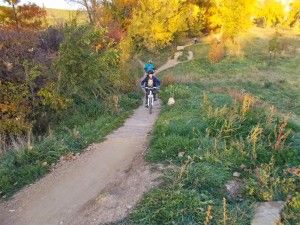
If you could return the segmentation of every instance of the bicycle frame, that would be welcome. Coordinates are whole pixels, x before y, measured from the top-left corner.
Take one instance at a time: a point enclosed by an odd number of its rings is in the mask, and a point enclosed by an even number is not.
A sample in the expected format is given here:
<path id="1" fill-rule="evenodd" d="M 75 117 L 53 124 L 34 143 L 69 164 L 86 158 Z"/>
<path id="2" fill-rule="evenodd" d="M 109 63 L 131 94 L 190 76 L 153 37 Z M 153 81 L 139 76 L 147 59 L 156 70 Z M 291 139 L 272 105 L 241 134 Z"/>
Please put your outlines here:
<path id="1" fill-rule="evenodd" d="M 145 87 L 146 90 L 149 90 L 147 98 L 147 105 L 149 110 L 149 114 L 152 114 L 153 105 L 154 103 L 154 99 L 153 90 L 156 89 L 155 87 L 151 88 Z"/>

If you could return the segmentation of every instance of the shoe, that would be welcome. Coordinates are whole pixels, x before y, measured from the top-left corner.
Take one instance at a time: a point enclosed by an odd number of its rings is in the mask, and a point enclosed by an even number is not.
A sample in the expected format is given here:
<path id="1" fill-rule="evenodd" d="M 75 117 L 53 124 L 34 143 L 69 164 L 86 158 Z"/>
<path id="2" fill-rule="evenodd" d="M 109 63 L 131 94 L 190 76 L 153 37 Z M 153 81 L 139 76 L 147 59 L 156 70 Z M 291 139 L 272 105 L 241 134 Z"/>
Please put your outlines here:
<path id="1" fill-rule="evenodd" d="M 145 107 L 148 108 L 148 105 L 146 103 Z"/>

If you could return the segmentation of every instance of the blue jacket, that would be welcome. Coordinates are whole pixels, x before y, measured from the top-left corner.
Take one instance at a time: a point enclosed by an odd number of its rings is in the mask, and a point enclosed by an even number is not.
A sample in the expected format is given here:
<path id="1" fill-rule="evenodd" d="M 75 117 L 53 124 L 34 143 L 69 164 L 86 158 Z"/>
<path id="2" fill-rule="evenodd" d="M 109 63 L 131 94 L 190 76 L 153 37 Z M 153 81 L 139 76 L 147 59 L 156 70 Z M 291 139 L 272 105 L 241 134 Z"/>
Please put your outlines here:
<path id="1" fill-rule="evenodd" d="M 153 87 L 159 87 L 160 85 L 160 80 L 154 76 L 152 77 L 153 81 Z M 149 77 L 147 76 L 146 78 L 141 81 L 141 86 L 143 86 L 148 87 L 148 83 Z"/>
<path id="2" fill-rule="evenodd" d="M 151 71 L 154 71 L 155 69 L 154 65 L 150 63 L 146 63 L 148 64 L 145 64 L 144 70 L 146 71 L 144 72 L 148 72 L 147 73 Z"/>

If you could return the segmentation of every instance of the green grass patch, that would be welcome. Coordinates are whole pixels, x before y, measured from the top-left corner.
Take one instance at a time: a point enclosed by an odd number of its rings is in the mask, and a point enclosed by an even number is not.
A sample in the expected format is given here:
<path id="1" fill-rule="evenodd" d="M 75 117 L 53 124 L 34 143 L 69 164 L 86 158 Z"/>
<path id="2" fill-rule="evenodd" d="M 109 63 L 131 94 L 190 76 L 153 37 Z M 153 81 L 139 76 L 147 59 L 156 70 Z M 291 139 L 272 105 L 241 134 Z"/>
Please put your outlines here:
<path id="1" fill-rule="evenodd" d="M 280 39 L 288 43 L 289 51 L 273 58 L 269 58 L 268 45 L 271 36 L 264 36 L 257 32 L 248 37 L 243 46 L 244 56 L 239 58 L 227 56 L 219 63 L 213 64 L 207 58 L 210 46 L 204 42 L 188 47 L 186 51 L 190 50 L 194 52 L 194 60 L 179 64 L 175 67 L 161 73 L 160 77 L 173 76 L 178 80 L 189 84 L 169 84 L 160 94 L 163 104 L 160 116 L 156 123 L 149 151 L 145 158 L 152 163 L 161 163 L 169 165 L 164 175 L 164 181 L 162 185 L 146 195 L 131 215 L 120 224 L 205 224 L 209 204 L 212 208 L 210 224 L 224 224 L 224 219 L 230 224 L 251 224 L 254 203 L 258 201 L 289 200 L 284 213 L 284 225 L 296 224 L 299 219 L 299 204 L 300 180 L 298 176 L 287 171 L 294 168 L 299 168 L 300 162 L 300 110 L 299 106 L 300 98 L 300 82 L 298 74 L 300 74 L 300 55 L 289 50 L 300 48 L 300 37 L 284 35 Z M 230 196 L 226 190 L 225 185 L 230 180 L 238 180 L 242 183 L 237 197 Z M 175 97 L 176 104 L 168 107 L 167 102 L 170 97 Z M 294 117 L 288 121 L 284 120 L 283 116 L 291 112 Z M 240 172 L 240 178 L 233 178 L 233 172 Z M 186 207 L 188 210 L 181 214 L 181 210 Z"/>
<path id="2" fill-rule="evenodd" d="M 158 68 L 167 62 L 168 59 L 173 57 L 175 52 L 176 52 L 176 46 L 174 45 L 170 45 L 172 46 L 167 47 L 163 50 L 159 50 L 155 52 L 152 52 L 145 50 L 139 52 L 138 57 L 141 60 L 146 63 L 151 59 L 154 64 L 156 68 Z"/>
<path id="3" fill-rule="evenodd" d="M 165 172 L 163 185 L 146 195 L 126 221 L 120 224 L 204 224 L 207 216 L 208 205 L 212 207 L 212 218 L 209 224 L 222 224 L 224 220 L 224 209 L 226 214 L 225 218 L 228 224 L 250 224 L 253 211 L 253 202 L 260 201 L 285 200 L 299 190 L 299 178 L 287 172 L 288 168 L 297 167 L 300 163 L 300 149 L 295 144 L 298 139 L 298 131 L 289 126 L 284 120 L 261 106 L 247 105 L 252 97 L 244 94 L 242 102 L 238 102 L 229 94 L 210 91 L 203 84 L 192 84 L 186 85 L 180 84 L 166 87 L 161 94 L 163 105 L 162 111 L 155 128 L 149 151 L 146 156 L 147 160 L 153 163 L 157 162 L 171 164 L 171 168 Z M 238 198 L 232 198 L 226 191 L 225 184 L 229 181 L 234 179 L 233 172 L 240 172 L 242 185 Z M 167 102 L 169 96 L 175 96 L 176 104 L 168 107 Z M 281 128 L 286 135 L 284 140 L 279 138 Z M 223 198 L 227 199 L 225 205 Z"/>

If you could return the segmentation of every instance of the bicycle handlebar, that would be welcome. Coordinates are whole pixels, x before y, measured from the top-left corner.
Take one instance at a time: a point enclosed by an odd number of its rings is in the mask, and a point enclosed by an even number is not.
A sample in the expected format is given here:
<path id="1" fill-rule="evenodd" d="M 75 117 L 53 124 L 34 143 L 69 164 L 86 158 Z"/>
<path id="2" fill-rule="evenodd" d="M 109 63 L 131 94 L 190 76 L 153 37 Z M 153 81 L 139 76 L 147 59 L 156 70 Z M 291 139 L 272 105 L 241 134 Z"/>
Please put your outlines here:
<path id="1" fill-rule="evenodd" d="M 148 89 L 159 89 L 159 87 L 143 87 L 141 88 Z"/>

